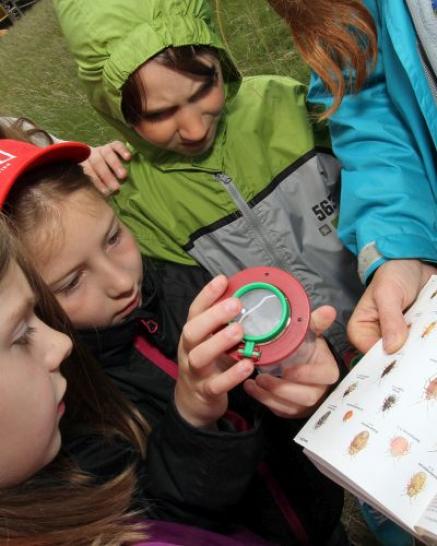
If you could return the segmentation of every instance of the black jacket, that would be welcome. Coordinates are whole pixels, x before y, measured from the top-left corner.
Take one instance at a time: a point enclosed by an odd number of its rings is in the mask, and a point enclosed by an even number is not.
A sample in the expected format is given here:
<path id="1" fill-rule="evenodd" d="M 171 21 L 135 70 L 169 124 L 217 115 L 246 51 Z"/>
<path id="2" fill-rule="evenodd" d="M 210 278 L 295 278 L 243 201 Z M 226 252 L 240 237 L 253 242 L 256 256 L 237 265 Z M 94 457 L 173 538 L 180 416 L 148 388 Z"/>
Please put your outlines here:
<path id="1" fill-rule="evenodd" d="M 199 267 L 145 262 L 143 288 L 143 305 L 122 324 L 104 329 L 81 332 L 82 341 L 90 348 L 108 374 L 129 400 L 135 404 L 152 427 L 148 443 L 146 460 L 142 461 L 132 447 L 122 443 L 105 443 L 97 436 L 83 434 L 69 441 L 67 447 L 82 468 L 104 479 L 119 473 L 128 463 L 135 463 L 138 469 L 137 505 L 144 507 L 147 517 L 197 525 L 220 532 L 227 532 L 241 524 L 278 544 L 299 544 L 260 474 L 269 475 L 268 482 L 278 481 L 315 546 L 323 546 L 338 522 L 342 507 L 342 492 L 315 469 L 291 438 L 302 425 L 301 421 L 279 419 L 267 412 L 239 388 L 230 393 L 229 409 L 243 417 L 250 427 L 245 431 L 237 430 L 233 420 L 226 415 L 218 422 L 218 430 L 213 432 L 194 428 L 181 418 L 173 403 L 174 380 L 133 347 L 136 335 L 145 336 L 170 357 L 175 357 L 179 335 L 187 316 L 189 304 L 199 290 L 209 279 L 209 275 Z"/>

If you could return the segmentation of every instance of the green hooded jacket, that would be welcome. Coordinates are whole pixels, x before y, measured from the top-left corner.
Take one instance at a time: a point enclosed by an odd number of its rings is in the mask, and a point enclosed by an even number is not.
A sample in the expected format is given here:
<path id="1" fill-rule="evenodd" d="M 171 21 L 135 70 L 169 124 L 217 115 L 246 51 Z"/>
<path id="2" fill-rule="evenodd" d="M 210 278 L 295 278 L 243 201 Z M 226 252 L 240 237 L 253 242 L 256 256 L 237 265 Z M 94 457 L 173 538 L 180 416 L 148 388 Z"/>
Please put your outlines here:
<path id="1" fill-rule="evenodd" d="M 304 86 L 288 77 L 258 76 L 241 79 L 212 24 L 209 4 L 202 0 L 54 0 L 61 25 L 79 68 L 79 76 L 84 83 L 91 103 L 103 117 L 120 131 L 131 145 L 133 157 L 129 165 L 129 177 L 114 200 L 120 216 L 136 235 L 143 254 L 185 264 L 200 263 L 213 274 L 221 272 L 231 274 L 243 268 L 258 265 L 276 266 L 291 272 L 301 281 L 311 298 L 313 305 L 332 304 L 338 311 L 337 322 L 331 330 L 331 341 L 341 353 L 347 348 L 344 327 L 360 291 L 354 259 L 343 248 L 336 235 L 336 190 L 339 168 L 328 147 L 326 132 L 313 130 L 306 108 Z M 168 46 L 180 46 L 190 44 L 216 47 L 224 71 L 226 102 L 213 147 L 202 156 L 191 158 L 156 148 L 139 137 L 124 121 L 121 109 L 121 89 L 129 75 L 146 61 Z"/>

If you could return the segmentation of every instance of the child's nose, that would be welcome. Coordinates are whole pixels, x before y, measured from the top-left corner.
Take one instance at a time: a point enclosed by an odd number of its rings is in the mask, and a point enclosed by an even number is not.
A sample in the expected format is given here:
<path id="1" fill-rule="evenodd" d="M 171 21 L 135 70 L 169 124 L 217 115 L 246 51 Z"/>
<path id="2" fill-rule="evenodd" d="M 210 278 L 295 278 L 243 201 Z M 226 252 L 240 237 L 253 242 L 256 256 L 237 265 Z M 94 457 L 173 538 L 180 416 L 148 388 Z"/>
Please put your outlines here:
<path id="1" fill-rule="evenodd" d="M 188 108 L 180 112 L 179 120 L 179 134 L 182 139 L 195 142 L 197 141 L 201 141 L 206 135 L 208 128 L 205 123 L 202 113 L 196 109 L 192 108 Z"/>
<path id="2" fill-rule="evenodd" d="M 107 278 L 107 283 L 106 283 L 108 295 L 113 298 L 117 298 L 124 295 L 129 294 L 133 291 L 135 287 L 129 272 L 120 268 L 114 267 L 111 273 L 110 277 Z"/>
<path id="3" fill-rule="evenodd" d="M 47 366 L 50 371 L 56 371 L 64 360 L 69 356 L 72 350 L 72 341 L 69 336 L 56 330 L 49 328 L 48 334 L 50 347 L 47 353 Z"/>

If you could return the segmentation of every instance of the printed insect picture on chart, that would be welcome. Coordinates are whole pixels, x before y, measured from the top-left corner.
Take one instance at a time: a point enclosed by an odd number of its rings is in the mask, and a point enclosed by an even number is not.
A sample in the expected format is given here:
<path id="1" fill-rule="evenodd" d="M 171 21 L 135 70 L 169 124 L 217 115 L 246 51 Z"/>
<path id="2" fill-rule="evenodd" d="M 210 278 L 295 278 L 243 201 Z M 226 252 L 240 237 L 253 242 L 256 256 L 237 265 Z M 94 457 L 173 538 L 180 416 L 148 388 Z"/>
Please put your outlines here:
<path id="1" fill-rule="evenodd" d="M 355 382 L 351 384 L 344 390 L 343 394 L 343 398 L 347 397 L 348 396 L 353 392 L 355 391 L 359 383 Z"/>
<path id="2" fill-rule="evenodd" d="M 384 367 L 379 378 L 382 379 L 393 371 L 397 364 L 397 360 L 395 359 L 396 360 L 392 360 L 389 364 Z"/>
<path id="3" fill-rule="evenodd" d="M 429 407 L 437 406 L 436 401 L 437 403 L 437 374 L 429 377 L 425 382 L 419 400 L 415 403 L 417 404 L 425 402 Z"/>
<path id="4" fill-rule="evenodd" d="M 424 491 L 427 481 L 427 476 L 425 472 L 421 471 L 412 475 L 407 484 L 406 489 L 406 493 L 408 497 L 413 498 L 417 497 L 420 493 Z"/>
<path id="5" fill-rule="evenodd" d="M 422 340 L 423 339 L 427 337 L 436 329 L 437 325 L 437 321 L 431 321 L 433 322 L 429 323 L 423 331 L 421 335 Z"/>
<path id="6" fill-rule="evenodd" d="M 315 429 L 317 429 L 321 427 L 326 422 L 329 417 L 331 413 L 330 409 L 329 411 L 325 412 L 317 421 L 314 426 Z"/>
<path id="7" fill-rule="evenodd" d="M 409 441 L 403 436 L 398 435 L 391 438 L 389 444 L 389 453 L 393 458 L 398 459 L 405 456 L 409 454 L 411 449 L 411 445 Z"/>
<path id="8" fill-rule="evenodd" d="M 342 422 L 347 422 L 351 420 L 354 414 L 353 410 L 349 410 L 345 412 L 342 419 L 344 421 Z"/>
<path id="9" fill-rule="evenodd" d="M 368 443 L 370 435 L 369 431 L 365 430 L 357 434 L 350 443 L 348 447 L 348 453 L 353 456 L 365 449 Z"/>
<path id="10" fill-rule="evenodd" d="M 381 409 L 382 412 L 386 412 L 392 408 L 397 402 L 397 397 L 392 394 L 385 397 L 382 404 Z"/>
<path id="11" fill-rule="evenodd" d="M 437 375 L 432 377 L 428 380 L 424 390 L 424 395 L 426 400 L 429 401 L 437 401 Z"/>

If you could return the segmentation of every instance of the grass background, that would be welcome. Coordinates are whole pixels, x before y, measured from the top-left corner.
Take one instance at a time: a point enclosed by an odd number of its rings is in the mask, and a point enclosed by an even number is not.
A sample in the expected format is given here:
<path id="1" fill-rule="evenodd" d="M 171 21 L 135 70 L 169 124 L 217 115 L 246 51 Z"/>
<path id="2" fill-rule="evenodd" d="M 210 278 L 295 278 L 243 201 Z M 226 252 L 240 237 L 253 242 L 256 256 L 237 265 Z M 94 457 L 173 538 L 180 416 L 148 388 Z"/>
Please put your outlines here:
<path id="1" fill-rule="evenodd" d="M 74 63 L 64 43 L 50 0 L 41 0 L 0 39 L 0 115 L 29 117 L 39 125 L 60 138 L 82 140 L 94 145 L 105 142 L 118 135 L 90 108 L 77 76 Z M 262 73 L 270 73 L 290 75 L 302 81 L 308 81 L 308 71 L 293 49 L 287 29 L 268 6 L 265 0 L 211 0 L 215 9 L 216 17 L 226 43 L 243 75 Z M 343 520 L 351 538 L 357 546 L 376 546 L 375 542 L 362 522 L 354 500 L 351 496 L 347 496 Z"/>
<path id="2" fill-rule="evenodd" d="M 91 144 L 99 144 L 117 135 L 89 106 L 80 83 L 77 78 L 75 65 L 66 47 L 50 0 L 40 0 L 26 15 L 11 28 L 5 37 L 0 39 L 0 115 L 27 116 L 60 138 L 83 140 Z M 243 74 L 272 73 L 292 75 L 298 79 L 307 80 L 308 71 L 293 50 L 288 32 L 282 22 L 270 9 L 264 0 L 213 0 L 217 21 L 227 44 Z"/>

